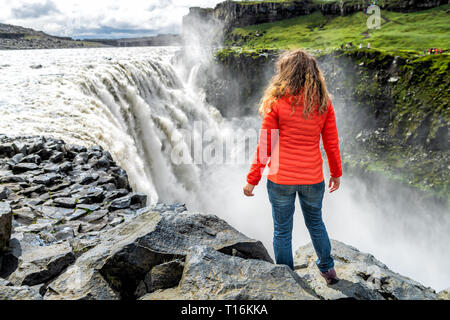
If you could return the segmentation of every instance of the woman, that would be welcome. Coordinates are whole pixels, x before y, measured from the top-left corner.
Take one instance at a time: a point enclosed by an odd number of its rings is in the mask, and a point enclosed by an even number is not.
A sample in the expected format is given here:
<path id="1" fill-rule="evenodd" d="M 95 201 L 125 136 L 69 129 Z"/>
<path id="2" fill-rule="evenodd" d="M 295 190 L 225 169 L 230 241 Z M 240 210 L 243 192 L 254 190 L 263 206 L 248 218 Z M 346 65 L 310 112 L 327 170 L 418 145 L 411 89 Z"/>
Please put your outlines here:
<path id="1" fill-rule="evenodd" d="M 244 194 L 249 197 L 254 195 L 253 190 L 260 180 L 269 156 L 270 158 L 267 186 L 274 223 L 274 233 L 273 244 L 276 262 L 287 265 L 293 270 L 292 239 L 293 216 L 295 209 L 295 200 L 298 193 L 305 222 L 318 258 L 316 262 L 321 274 L 330 285 L 338 281 L 331 252 L 331 244 L 322 217 L 322 204 L 325 188 L 324 177 L 322 168 L 323 162 L 320 150 L 320 137 L 322 136 L 323 145 L 326 152 L 331 175 L 329 182 L 330 193 L 338 190 L 342 173 L 338 135 L 334 110 L 327 91 L 324 78 L 314 58 L 304 50 L 294 50 L 282 54 L 277 63 L 277 72 L 265 92 L 259 111 L 263 117 L 261 133 L 255 157 L 247 178 L 248 183 L 244 188 Z"/>

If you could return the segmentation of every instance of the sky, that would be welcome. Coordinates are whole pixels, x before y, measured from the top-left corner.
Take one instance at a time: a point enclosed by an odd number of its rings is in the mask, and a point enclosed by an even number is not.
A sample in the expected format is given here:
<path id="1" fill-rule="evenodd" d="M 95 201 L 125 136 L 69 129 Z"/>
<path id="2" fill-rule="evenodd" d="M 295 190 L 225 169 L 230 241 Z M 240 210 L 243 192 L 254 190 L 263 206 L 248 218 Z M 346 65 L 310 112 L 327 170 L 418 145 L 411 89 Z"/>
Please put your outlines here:
<path id="1" fill-rule="evenodd" d="M 35 29 L 57 36 L 69 36 L 77 39 L 100 38 L 115 38 L 148 36 L 166 33 L 180 33 L 182 17 L 189 12 L 189 7 L 197 6 L 204 7 L 213 7 L 222 0 L 0 0 L 0 23 L 12 24 Z"/>

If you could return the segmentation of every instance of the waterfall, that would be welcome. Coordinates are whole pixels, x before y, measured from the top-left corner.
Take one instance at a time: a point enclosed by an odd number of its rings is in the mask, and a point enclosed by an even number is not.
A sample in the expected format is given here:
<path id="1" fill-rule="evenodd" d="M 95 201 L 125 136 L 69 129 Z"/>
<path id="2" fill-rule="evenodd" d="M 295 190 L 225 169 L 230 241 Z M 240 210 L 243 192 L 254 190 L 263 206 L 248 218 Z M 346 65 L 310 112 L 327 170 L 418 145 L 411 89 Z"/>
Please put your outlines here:
<path id="1" fill-rule="evenodd" d="M 127 172 L 134 189 L 147 193 L 153 205 L 156 201 L 177 202 L 186 202 L 189 198 L 191 203 L 203 201 L 197 197 L 199 193 L 200 169 L 197 165 L 176 164 L 170 159 L 175 145 L 185 150 L 185 156 L 190 157 L 191 138 L 199 134 L 192 123 L 199 121 L 217 136 L 221 117 L 217 111 L 205 105 L 189 86 L 182 82 L 173 65 L 172 59 L 177 50 L 172 48 L 130 49 L 64 50 L 60 52 L 42 51 L 40 55 L 32 56 L 23 51 L 22 61 L 17 61 L 6 53 L 2 53 L 4 60 L 12 62 L 5 69 L 1 83 L 13 90 L 0 105 L 3 109 L 0 122 L 3 132 L 13 132 L 18 135 L 44 134 L 87 145 L 100 144 L 112 153 L 114 157 Z M 41 65 L 39 69 L 31 68 L 21 77 L 12 74 L 30 59 L 32 66 Z M 22 90 L 27 90 L 29 95 L 18 101 L 13 100 L 23 95 Z M 193 133 L 183 136 L 183 131 Z M 52 72 L 58 67 L 58 75 Z"/>

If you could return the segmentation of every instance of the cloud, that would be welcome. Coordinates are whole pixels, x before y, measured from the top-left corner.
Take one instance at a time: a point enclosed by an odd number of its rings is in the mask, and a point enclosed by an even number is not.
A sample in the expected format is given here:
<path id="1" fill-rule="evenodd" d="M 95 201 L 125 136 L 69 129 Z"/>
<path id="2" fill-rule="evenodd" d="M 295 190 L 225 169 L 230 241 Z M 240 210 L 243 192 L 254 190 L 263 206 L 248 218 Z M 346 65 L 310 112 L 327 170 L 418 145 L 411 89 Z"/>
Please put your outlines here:
<path id="1" fill-rule="evenodd" d="M 52 13 L 58 13 L 60 12 L 54 2 L 48 0 L 44 3 L 24 3 L 19 6 L 21 7 L 15 7 L 11 8 L 12 15 L 18 19 L 37 18 L 48 15 Z"/>
<path id="2" fill-rule="evenodd" d="M 78 38 L 93 38 L 100 37 L 109 38 L 146 36 L 164 33 L 177 33 L 181 32 L 182 17 L 187 14 L 191 6 L 212 7 L 222 0 L 87 0 L 70 0 L 58 1 L 58 6 L 50 0 L 1 0 L 2 6 L 0 13 L 0 22 L 28 27 L 54 35 Z"/>

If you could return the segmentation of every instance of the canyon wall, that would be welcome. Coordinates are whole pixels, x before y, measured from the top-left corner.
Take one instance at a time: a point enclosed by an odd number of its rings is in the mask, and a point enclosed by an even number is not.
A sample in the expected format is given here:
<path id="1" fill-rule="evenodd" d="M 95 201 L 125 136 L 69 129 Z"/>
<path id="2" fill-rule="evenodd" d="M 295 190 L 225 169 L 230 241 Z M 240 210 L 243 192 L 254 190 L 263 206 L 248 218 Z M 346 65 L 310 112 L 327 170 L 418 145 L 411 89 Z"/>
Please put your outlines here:
<path id="1" fill-rule="evenodd" d="M 217 4 L 215 8 L 209 8 L 191 7 L 188 15 L 183 18 L 183 27 L 187 28 L 191 25 L 200 22 L 218 21 L 224 25 L 225 32 L 231 31 L 234 27 L 242 27 L 250 25 L 277 21 L 310 14 L 318 10 L 327 15 L 345 15 L 354 13 L 368 7 L 371 1 L 367 0 L 341 0 L 326 2 L 307 0 L 301 1 L 266 2 L 258 1 L 227 1 Z M 381 9 L 403 12 L 412 12 L 427 9 L 449 3 L 449 0 L 428 0 L 424 1 L 414 0 L 386 0 L 377 2 Z"/>

